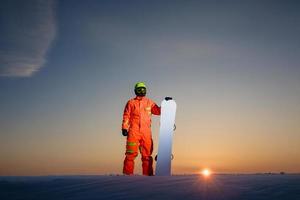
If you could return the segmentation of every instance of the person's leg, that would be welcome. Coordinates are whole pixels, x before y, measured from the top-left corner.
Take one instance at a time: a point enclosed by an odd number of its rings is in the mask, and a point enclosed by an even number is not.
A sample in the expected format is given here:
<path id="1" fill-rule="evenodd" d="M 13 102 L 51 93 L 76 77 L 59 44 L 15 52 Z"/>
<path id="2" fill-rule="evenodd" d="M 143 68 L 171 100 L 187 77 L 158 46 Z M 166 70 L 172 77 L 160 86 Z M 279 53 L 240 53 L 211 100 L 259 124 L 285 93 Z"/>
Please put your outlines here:
<path id="1" fill-rule="evenodd" d="M 123 174 L 128 175 L 133 175 L 134 171 L 134 159 L 137 157 L 138 153 L 138 146 L 139 144 L 137 139 L 133 137 L 127 137 L 126 150 L 125 156 L 126 154 L 126 156 L 124 160 L 123 170 Z"/>
<path id="2" fill-rule="evenodd" d="M 152 176 L 153 174 L 153 159 L 151 155 L 153 151 L 153 143 L 152 138 L 143 138 L 141 141 L 140 147 L 140 151 L 142 156 L 142 161 L 143 175 Z"/>

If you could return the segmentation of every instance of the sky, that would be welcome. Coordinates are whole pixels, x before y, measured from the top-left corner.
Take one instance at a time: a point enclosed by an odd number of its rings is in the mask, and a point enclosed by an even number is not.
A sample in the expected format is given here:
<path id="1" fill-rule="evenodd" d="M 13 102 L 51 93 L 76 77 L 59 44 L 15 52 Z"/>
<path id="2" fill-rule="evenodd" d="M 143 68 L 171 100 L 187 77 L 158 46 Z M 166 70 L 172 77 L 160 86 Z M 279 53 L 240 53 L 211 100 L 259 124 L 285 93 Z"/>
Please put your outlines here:
<path id="1" fill-rule="evenodd" d="M 101 0 L 73 1 L 3 0 L 0 5 L 0 175 L 49 175 L 72 174 L 113 174 L 122 173 L 126 137 L 121 136 L 121 123 L 124 106 L 129 99 L 134 97 L 133 86 L 138 81 L 144 81 L 148 88 L 147 95 L 159 105 L 166 95 L 173 97 L 177 103 L 176 130 L 174 134 L 172 172 L 176 174 L 195 173 L 206 167 L 217 173 L 300 172 L 300 3 L 296 1 L 231 1 L 193 1 Z M 159 125 L 159 116 L 153 116 L 152 132 L 154 143 L 154 156 L 157 152 Z M 137 157 L 135 173 L 141 174 L 141 160 Z"/>

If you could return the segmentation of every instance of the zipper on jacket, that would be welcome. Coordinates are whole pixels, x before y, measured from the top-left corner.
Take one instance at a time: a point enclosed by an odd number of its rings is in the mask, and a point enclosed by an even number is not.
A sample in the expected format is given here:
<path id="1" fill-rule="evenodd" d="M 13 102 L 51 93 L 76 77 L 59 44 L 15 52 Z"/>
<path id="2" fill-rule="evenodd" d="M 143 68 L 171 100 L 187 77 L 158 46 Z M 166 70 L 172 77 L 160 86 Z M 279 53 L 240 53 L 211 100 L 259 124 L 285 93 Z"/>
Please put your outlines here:
<path id="1" fill-rule="evenodd" d="M 140 104 L 141 100 L 139 100 L 139 115 L 140 113 L 139 118 L 139 132 L 140 134 L 141 124 L 141 102 Z"/>

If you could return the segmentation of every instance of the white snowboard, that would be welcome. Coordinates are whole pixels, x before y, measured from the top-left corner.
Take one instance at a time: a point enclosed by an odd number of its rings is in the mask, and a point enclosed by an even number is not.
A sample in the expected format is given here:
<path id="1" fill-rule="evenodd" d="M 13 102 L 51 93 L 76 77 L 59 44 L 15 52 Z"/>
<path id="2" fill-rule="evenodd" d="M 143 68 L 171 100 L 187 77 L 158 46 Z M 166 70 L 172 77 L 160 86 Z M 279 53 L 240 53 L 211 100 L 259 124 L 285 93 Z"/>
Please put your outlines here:
<path id="1" fill-rule="evenodd" d="M 167 176 L 171 175 L 171 170 L 172 144 L 175 121 L 176 107 L 176 102 L 173 100 L 163 100 L 161 104 L 160 130 L 159 137 L 159 143 L 158 150 L 156 167 L 156 171 L 155 175 L 162 176 Z"/>

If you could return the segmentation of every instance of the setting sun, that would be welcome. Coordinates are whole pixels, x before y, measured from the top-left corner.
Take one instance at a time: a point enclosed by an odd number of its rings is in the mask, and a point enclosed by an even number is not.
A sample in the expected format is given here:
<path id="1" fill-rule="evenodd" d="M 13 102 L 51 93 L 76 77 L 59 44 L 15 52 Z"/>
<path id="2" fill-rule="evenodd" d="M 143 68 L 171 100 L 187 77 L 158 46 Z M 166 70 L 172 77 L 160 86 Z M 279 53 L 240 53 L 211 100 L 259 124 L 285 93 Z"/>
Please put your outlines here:
<path id="1" fill-rule="evenodd" d="M 211 171 L 208 169 L 203 169 L 201 172 L 202 175 L 206 177 L 210 176 L 211 175 Z"/>

